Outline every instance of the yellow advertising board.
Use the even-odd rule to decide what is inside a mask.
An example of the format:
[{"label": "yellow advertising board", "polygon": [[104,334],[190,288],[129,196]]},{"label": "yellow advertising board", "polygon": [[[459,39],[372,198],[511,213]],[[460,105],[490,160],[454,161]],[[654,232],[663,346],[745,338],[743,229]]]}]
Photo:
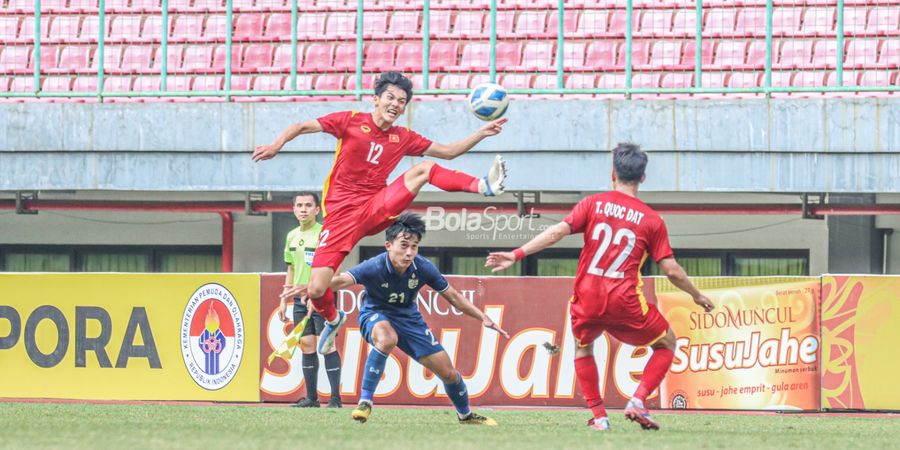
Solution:
[{"label": "yellow advertising board", "polygon": [[660,309],[669,321],[677,337],[675,360],[660,389],[661,403],[664,408],[814,410],[819,408],[820,367],[819,362],[819,316],[818,311],[820,282],[818,277],[759,277],[727,278],[695,278],[695,283],[717,306],[711,313],[705,313],[694,304],[690,296],[676,289],[666,279],[656,279],[656,293]]},{"label": "yellow advertising board", "polygon": [[823,355],[822,407],[832,409],[900,410],[900,389],[897,389],[895,376],[900,370],[896,347],[900,335],[900,277],[880,276],[868,276],[824,275],[822,279],[822,321]]},{"label": "yellow advertising board", "polygon": [[258,401],[259,321],[259,276],[252,274],[21,274],[0,274],[0,379],[0,397],[140,400]]}]

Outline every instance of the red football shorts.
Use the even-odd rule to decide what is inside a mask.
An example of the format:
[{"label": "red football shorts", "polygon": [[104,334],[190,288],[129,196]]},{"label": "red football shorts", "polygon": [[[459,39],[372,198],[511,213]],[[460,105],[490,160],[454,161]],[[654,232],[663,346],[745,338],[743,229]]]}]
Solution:
[{"label": "red football shorts", "polygon": [[579,298],[577,294],[572,299],[570,307],[572,331],[579,346],[591,345],[603,332],[607,332],[621,342],[637,346],[650,345],[664,336],[669,328],[669,324],[654,304],[647,304],[646,314],[638,302],[630,302],[626,305],[611,299],[602,312],[597,313],[590,302]]},{"label": "red football shorts", "polygon": [[407,189],[402,176],[379,191],[363,203],[357,206],[342,207],[341,205],[328,205],[329,211],[324,221],[317,248],[312,263],[312,267],[329,267],[337,271],[345,258],[353,248],[363,237],[376,234],[388,228],[405,209],[413,202],[415,195]]}]

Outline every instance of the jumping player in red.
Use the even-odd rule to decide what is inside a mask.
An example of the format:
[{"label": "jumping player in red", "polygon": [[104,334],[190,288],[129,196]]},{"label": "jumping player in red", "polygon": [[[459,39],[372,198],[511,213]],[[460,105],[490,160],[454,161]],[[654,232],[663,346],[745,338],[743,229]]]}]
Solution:
[{"label": "jumping player in red", "polygon": [[594,429],[604,431],[609,429],[609,421],[600,395],[598,370],[593,355],[592,343],[605,331],[622,342],[637,346],[650,345],[653,353],[644,370],[639,386],[625,409],[626,419],[639,423],[643,429],[659,429],[644,405],[647,396],[657,389],[672,363],[676,338],[668,323],[654,305],[647,303],[641,292],[640,269],[648,255],[653,258],[672,283],[692,296],[695,303],[708,312],[715,306],[690,281],[684,271],[674,258],[665,224],[659,215],[637,198],[639,184],[645,180],[647,156],[636,144],[618,144],[614,150],[613,191],[592,195],[580,201],[563,221],[546,230],[513,252],[490,253],[485,264],[495,272],[508,268],[528,254],[534,254],[552,245],[570,233],[584,233],[584,246],[578,263],[573,297],[570,302],[572,329],[576,340],[575,369],[581,390],[594,417],[587,424]]},{"label": "jumping player in red", "polygon": [[389,185],[386,180],[404,156],[429,156],[449,160],[464,154],[484,138],[499,134],[506,119],[490,122],[466,138],[448,145],[433,142],[406,128],[392,125],[403,113],[413,94],[411,81],[398,72],[388,72],[381,75],[375,85],[373,113],[339,112],[290,126],[271,144],[258,146],[251,157],[256,162],[273,158],[286,143],[299,135],[324,131],[338,139],[334,164],[324,183],[322,208],[324,221],[314,258],[307,293],[315,308],[327,322],[321,335],[318,350],[322,354],[333,353],[335,332],[346,320],[345,315],[335,308],[333,291],[329,287],[332,277],[348,253],[363,237],[384,231],[410,205],[422,187],[429,183],[445,191],[481,193],[486,196],[503,194],[506,171],[502,160],[498,155],[485,177],[479,178],[444,168],[431,161],[418,163]]}]

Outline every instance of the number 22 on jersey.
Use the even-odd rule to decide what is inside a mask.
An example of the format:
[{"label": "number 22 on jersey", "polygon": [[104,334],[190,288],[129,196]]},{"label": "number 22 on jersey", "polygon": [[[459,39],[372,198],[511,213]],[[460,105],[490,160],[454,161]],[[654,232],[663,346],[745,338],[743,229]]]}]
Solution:
[{"label": "number 22 on jersey", "polygon": [[[599,276],[604,276],[608,278],[624,278],[624,272],[620,271],[621,266],[625,263],[634,249],[636,241],[636,236],[634,232],[627,228],[622,228],[614,232],[613,228],[607,223],[601,222],[595,225],[590,238],[595,241],[600,241],[600,244],[595,253],[587,270],[588,273]],[[621,249],[618,255],[606,269],[599,266],[604,256],[609,249],[611,241]],[[622,247],[623,240],[627,243]]]}]

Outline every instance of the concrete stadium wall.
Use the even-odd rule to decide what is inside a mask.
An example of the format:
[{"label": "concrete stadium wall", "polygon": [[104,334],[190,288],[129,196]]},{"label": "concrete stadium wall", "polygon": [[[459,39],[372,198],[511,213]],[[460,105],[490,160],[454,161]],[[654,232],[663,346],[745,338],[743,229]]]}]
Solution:
[{"label": "concrete stadium wall", "polygon": [[[561,100],[515,101],[508,114],[510,122],[501,136],[482,142],[471,154],[447,164],[453,168],[481,173],[495,152],[504,153],[512,169],[508,188],[553,191],[590,191],[608,170],[608,150],[619,141],[635,141],[653,153],[645,190],[663,192],[900,192],[900,100],[893,98],[858,98],[850,99],[758,99],[685,101]],[[370,110],[370,100],[360,102],[83,104],[49,103],[0,104],[0,190],[98,189],[172,191],[214,190],[229,191],[287,191],[320,187],[332,163],[335,140],[327,135],[305,136],[288,145],[277,159],[259,164],[250,163],[249,154],[256,145],[270,142],[289,124],[344,109]],[[462,138],[480,125],[461,101],[424,101],[412,103],[404,124],[435,140],[447,143]]]}]

